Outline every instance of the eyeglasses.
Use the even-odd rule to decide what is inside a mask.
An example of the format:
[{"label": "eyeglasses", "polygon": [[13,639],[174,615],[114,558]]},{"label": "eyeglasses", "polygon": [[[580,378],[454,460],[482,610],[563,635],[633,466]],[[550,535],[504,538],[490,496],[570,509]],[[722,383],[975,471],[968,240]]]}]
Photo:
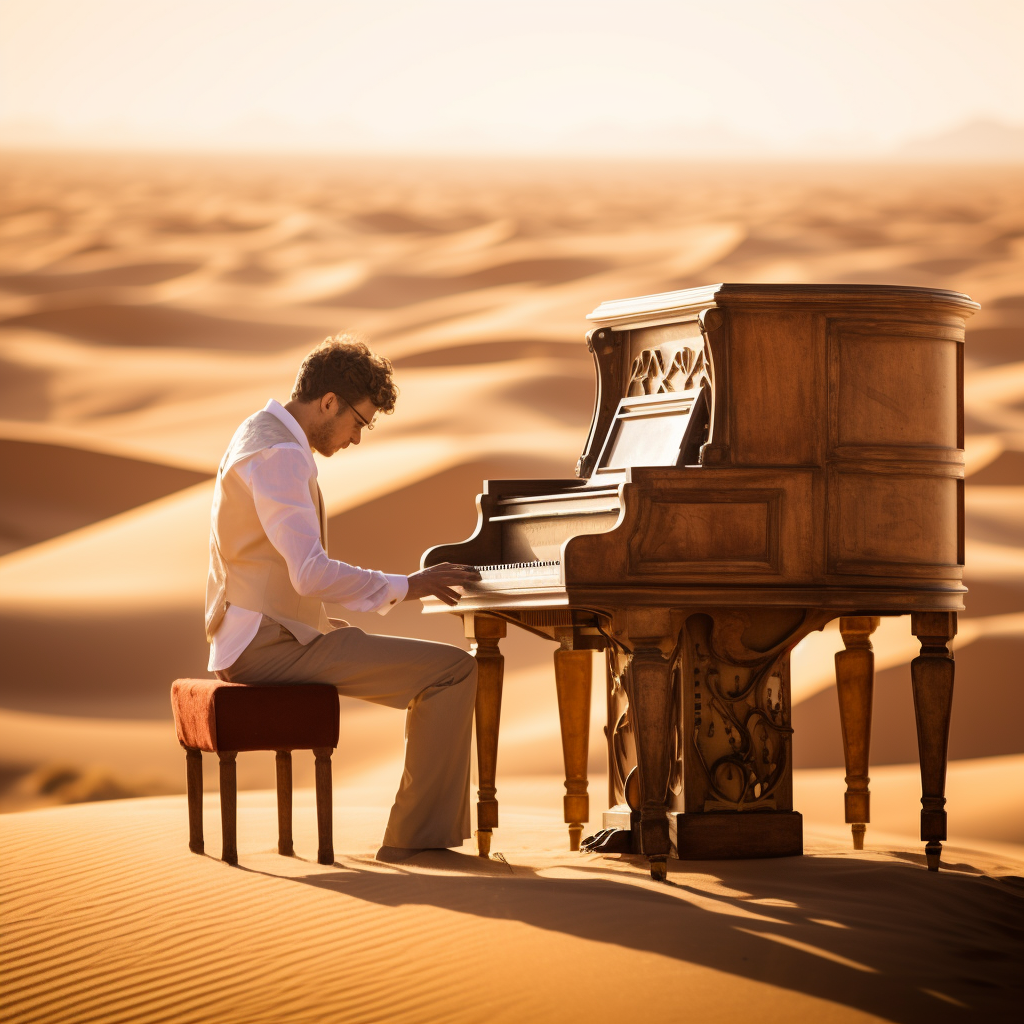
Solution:
[{"label": "eyeglasses", "polygon": [[350,408],[361,427],[371,431],[375,428],[375,424],[372,419],[368,421],[362,415],[351,403],[343,399],[346,405]]}]

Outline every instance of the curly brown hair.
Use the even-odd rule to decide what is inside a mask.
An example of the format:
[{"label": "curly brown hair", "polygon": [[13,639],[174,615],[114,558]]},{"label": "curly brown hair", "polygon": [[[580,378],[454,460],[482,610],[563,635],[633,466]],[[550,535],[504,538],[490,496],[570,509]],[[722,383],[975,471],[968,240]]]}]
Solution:
[{"label": "curly brown hair", "polygon": [[339,334],[325,340],[305,357],[297,375],[291,398],[304,402],[315,401],[332,392],[350,404],[368,397],[381,412],[392,413],[399,393],[392,377],[393,369],[390,360],[373,352],[364,342],[349,334]]}]

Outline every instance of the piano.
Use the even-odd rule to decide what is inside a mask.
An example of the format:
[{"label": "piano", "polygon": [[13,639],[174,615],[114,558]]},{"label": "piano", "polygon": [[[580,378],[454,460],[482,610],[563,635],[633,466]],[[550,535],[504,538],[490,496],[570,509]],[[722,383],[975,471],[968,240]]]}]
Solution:
[{"label": "piano", "polygon": [[[963,349],[965,320],[981,307],[961,293],[931,288],[842,285],[720,284],[601,303],[590,315],[586,340],[596,366],[597,390],[592,423],[573,479],[485,480],[472,537],[427,550],[421,564],[473,563],[482,574],[456,607],[480,670],[476,718],[479,774],[477,849],[486,857],[498,819],[496,772],[503,664],[499,643],[510,624],[555,642],[554,669],[565,769],[564,807],[571,849],[578,849],[589,812],[587,770],[593,651],[605,652],[610,807],[583,849],[642,853],[656,879],[664,879],[670,854],[686,860],[802,854],[802,818],[793,808],[790,652],[801,639],[838,617],[845,648],[835,659],[847,773],[845,811],[858,850],[870,817],[868,774],[873,661],[870,637],[881,616],[907,615],[921,648],[911,667],[922,780],[921,834],[930,870],[938,870],[946,827],[944,785],[954,666],[950,645],[963,604]],[[425,612],[450,611],[435,599],[425,599]]]}]

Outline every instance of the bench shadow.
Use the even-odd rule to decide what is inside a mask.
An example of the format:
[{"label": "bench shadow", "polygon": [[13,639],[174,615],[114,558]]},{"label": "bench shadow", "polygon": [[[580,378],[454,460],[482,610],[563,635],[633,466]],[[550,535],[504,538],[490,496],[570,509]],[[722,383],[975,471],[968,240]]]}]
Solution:
[{"label": "bench shadow", "polygon": [[517,921],[546,930],[669,957],[842,1004],[899,1023],[1000,1019],[1024,997],[1024,981],[1016,967],[1024,958],[1024,906],[1017,891],[983,875],[945,871],[937,875],[901,862],[827,857],[786,858],[770,861],[670,862],[669,880],[661,884],[651,882],[643,858],[581,858],[572,878],[551,877],[503,858],[487,860],[440,850],[401,865],[378,865],[368,858],[346,857],[332,869],[299,877],[257,872],[384,907],[426,905],[472,916]]}]

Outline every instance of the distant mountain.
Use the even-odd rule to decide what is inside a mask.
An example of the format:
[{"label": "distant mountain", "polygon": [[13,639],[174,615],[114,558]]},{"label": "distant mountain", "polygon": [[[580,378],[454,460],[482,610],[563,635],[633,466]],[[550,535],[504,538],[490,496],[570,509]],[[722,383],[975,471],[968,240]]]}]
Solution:
[{"label": "distant mountain", "polygon": [[991,120],[979,119],[939,134],[905,143],[898,151],[899,155],[923,159],[972,162],[990,161],[1001,162],[1024,162],[1024,127],[1017,127]]}]

